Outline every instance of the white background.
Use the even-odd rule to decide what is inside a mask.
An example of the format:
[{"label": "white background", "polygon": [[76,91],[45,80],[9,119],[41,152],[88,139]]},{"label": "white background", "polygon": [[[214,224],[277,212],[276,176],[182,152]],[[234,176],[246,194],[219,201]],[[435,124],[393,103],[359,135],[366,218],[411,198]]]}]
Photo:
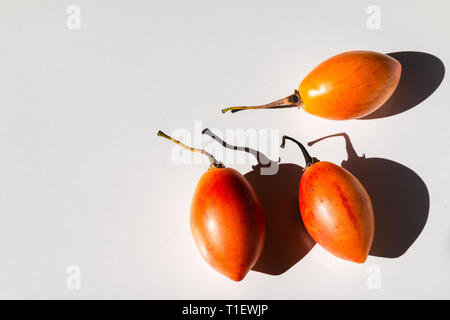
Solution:
[{"label": "white background", "polygon": [[[357,298],[361,299],[398,298],[450,298],[449,138],[449,84],[447,76],[428,98],[407,111],[380,119],[337,122],[317,118],[301,110],[251,111],[222,115],[219,110],[224,106],[240,104],[259,104],[289,95],[312,68],[326,58],[344,51],[362,49],[384,52],[417,51],[435,55],[449,68],[449,1],[86,1],[2,1],[0,5],[0,298],[12,298],[263,299]],[[216,272],[203,261],[194,245],[189,228],[189,213],[191,198],[198,179],[207,168],[207,163],[175,164],[172,143],[155,136],[159,128],[170,134],[182,128],[192,134],[205,126],[222,133],[232,129],[278,130],[305,142],[338,132],[347,132],[358,154],[393,160],[413,170],[426,184],[430,197],[428,218],[423,230],[405,254],[397,258],[369,257],[365,264],[358,265],[335,258],[317,245],[300,261],[278,277],[252,270],[242,282],[236,283]],[[309,150],[320,159],[339,163],[347,158],[342,137],[320,142]],[[68,30],[66,9],[71,3],[81,7],[81,30]],[[81,290],[68,290],[66,269],[72,264],[81,268]],[[377,4],[381,10],[381,28],[373,31],[367,27],[367,6]],[[282,162],[303,163],[298,148],[291,146],[280,152]],[[379,270],[381,288],[373,290],[367,284],[373,270]],[[251,162],[240,164],[225,163],[245,173],[251,170]],[[221,147],[216,144],[203,144],[219,156]],[[252,146],[277,150],[278,145]]]}]

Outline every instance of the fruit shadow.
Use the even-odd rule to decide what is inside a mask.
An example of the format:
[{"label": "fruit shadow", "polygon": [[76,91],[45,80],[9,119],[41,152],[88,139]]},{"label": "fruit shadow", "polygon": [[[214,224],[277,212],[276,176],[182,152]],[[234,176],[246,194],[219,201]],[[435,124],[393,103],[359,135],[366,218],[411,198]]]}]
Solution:
[{"label": "fruit shadow", "polygon": [[244,175],[255,191],[263,206],[266,219],[266,233],[264,247],[259,259],[252,270],[272,275],[281,275],[298,262],[312,249],[315,244],[314,240],[308,234],[302,222],[299,207],[298,195],[300,179],[304,169],[296,164],[285,163],[281,164],[271,160],[259,151],[246,147],[237,147],[228,144],[207,129],[203,133],[208,135],[229,149],[248,152],[256,157],[258,164],[253,166],[253,170]]},{"label": "fruit shadow", "polygon": [[424,228],[428,217],[430,201],[428,190],[423,180],[411,169],[401,164],[391,160],[380,158],[368,158],[364,156],[358,156],[348,136],[345,132],[324,137],[308,143],[309,146],[326,138],[341,136],[345,138],[348,159],[343,161],[341,165],[350,172],[363,184],[371,198],[375,220],[375,229],[374,240],[369,255],[390,258],[397,258],[404,254],[416,240]]},{"label": "fruit shadow", "polygon": [[445,70],[443,62],[435,56],[424,52],[407,51],[390,53],[388,55],[394,58],[400,62],[402,66],[402,71],[399,83],[394,93],[384,105],[372,113],[359,119],[377,119],[392,116],[408,110],[419,104],[430,96],[439,86],[444,78]]}]

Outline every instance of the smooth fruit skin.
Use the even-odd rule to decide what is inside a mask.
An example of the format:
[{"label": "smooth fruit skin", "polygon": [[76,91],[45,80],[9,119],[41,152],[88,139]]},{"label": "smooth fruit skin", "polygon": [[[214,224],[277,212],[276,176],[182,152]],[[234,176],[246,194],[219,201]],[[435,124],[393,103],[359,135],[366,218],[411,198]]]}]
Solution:
[{"label": "smooth fruit skin", "polygon": [[329,162],[322,161],[312,165],[306,169],[300,181],[299,196],[299,203],[302,217],[305,227],[313,239],[328,251],[338,257],[358,263],[363,263],[367,258],[374,236],[374,216],[370,197],[361,183],[349,172],[341,167]]},{"label": "smooth fruit skin", "polygon": [[387,55],[370,51],[351,51],[334,56],[324,61],[314,69],[304,78],[299,87],[299,94],[302,101],[303,109],[309,113],[323,118],[335,120],[344,120],[360,118],[371,113],[384,104],[394,92],[398,84],[401,73],[401,64],[393,58]]},{"label": "smooth fruit skin", "polygon": [[249,182],[237,171],[231,168],[211,168],[203,174],[198,183],[195,191],[191,207],[190,225],[194,240],[202,256],[214,269],[235,281],[241,281],[258,260],[263,247],[265,236],[265,215],[261,204]]}]

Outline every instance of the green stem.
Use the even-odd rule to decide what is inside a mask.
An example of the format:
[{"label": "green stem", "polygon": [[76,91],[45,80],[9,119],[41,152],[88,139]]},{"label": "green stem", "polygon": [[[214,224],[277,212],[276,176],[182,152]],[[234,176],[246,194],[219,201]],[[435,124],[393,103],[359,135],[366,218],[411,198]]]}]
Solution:
[{"label": "green stem", "polygon": [[157,135],[167,139],[188,150],[194,152],[200,153],[208,157],[209,160],[211,164],[211,166],[218,168],[224,167],[224,165],[215,159],[215,157],[208,152],[202,149],[198,149],[190,147],[175,139],[174,139],[166,134],[160,130],[159,130]]}]

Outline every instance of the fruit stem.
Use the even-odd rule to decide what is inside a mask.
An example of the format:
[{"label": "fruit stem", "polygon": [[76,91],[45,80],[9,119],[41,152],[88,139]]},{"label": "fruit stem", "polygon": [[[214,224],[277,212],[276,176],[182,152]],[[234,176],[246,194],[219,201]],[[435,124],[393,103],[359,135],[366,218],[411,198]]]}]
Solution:
[{"label": "fruit stem", "polygon": [[267,104],[256,106],[240,106],[230,107],[223,109],[222,108],[222,113],[226,113],[227,111],[231,111],[232,113],[243,110],[252,109],[266,109],[283,108],[287,108],[296,107],[300,108],[302,101],[299,94],[298,90],[295,90],[294,94],[291,95],[282,99],[277,100],[273,102]]},{"label": "fruit stem", "polygon": [[167,139],[188,150],[194,152],[202,153],[203,155],[207,156],[211,164],[211,166],[213,166],[217,168],[223,168],[224,166],[223,164],[215,159],[215,157],[208,152],[202,149],[198,149],[187,146],[181,142],[169,136],[160,130],[159,130],[157,135]]},{"label": "fruit stem", "polygon": [[280,146],[281,148],[285,148],[285,143],[286,139],[289,140],[290,140],[297,144],[300,148],[304,157],[306,164],[305,169],[312,165],[313,164],[320,161],[317,158],[313,157],[310,156],[310,155],[304,146],[298,141],[288,136],[284,135],[282,138],[282,143]]}]

